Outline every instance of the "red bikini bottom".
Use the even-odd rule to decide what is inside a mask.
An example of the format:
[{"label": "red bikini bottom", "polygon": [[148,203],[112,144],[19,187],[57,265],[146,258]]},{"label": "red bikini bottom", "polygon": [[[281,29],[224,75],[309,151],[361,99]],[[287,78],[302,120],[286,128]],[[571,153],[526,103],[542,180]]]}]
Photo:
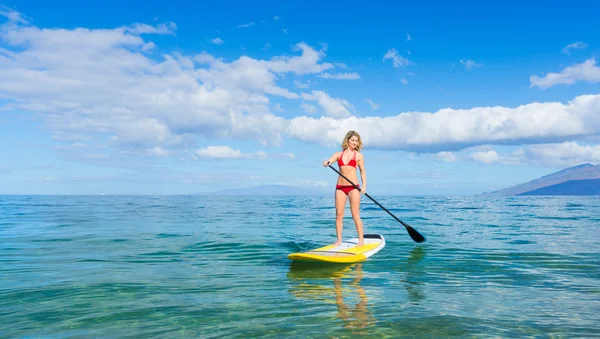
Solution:
[{"label": "red bikini bottom", "polygon": [[[346,194],[347,196],[349,192],[355,189],[357,189],[352,185],[336,185],[336,190],[340,190]],[[360,187],[359,185],[356,186]]]}]

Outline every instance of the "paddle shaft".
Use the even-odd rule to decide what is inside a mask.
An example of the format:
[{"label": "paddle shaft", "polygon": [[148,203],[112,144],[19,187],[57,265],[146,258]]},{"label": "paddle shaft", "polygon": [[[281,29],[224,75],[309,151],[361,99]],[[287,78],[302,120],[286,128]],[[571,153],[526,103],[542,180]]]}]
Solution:
[{"label": "paddle shaft", "polygon": [[[398,221],[405,226],[404,222],[399,219],[383,206],[373,198],[367,193],[365,192],[364,194],[385,211],[393,217]],[[330,169],[331,168],[346,180],[351,183],[354,187],[360,191],[360,187],[355,184],[345,176],[329,164]]]},{"label": "paddle shaft", "polygon": [[[369,194],[365,192],[364,194],[381,208],[404,226],[406,227],[409,232],[409,234],[414,241],[419,242],[425,241],[425,238],[410,226],[398,218],[373,198]],[[360,191],[360,187],[355,184],[345,176],[329,164],[328,165],[329,167],[350,183],[357,189]]]}]

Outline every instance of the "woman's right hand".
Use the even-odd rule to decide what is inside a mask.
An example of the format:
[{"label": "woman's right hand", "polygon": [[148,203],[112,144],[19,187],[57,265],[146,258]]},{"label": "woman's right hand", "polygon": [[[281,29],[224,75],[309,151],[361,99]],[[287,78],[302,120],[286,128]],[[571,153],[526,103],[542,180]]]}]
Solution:
[{"label": "woman's right hand", "polygon": [[329,160],[327,160],[323,162],[323,167],[327,167],[330,163]]}]

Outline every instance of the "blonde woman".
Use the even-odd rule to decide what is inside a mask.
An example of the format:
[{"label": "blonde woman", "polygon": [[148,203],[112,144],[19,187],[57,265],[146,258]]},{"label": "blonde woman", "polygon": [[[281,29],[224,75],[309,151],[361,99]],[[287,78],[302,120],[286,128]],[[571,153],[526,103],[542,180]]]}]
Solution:
[{"label": "blonde woman", "polygon": [[[353,185],[341,176],[338,177],[335,193],[336,221],[336,230],[337,240],[334,245],[339,245],[342,241],[343,220],[346,201],[349,199],[353,219],[356,225],[359,240],[357,246],[364,246],[363,231],[363,226],[359,211],[360,205],[360,193],[365,194],[367,185],[364,164],[364,156],[359,152],[362,147],[362,141],[360,135],[355,131],[349,131],[344,138],[342,142],[342,151],[334,153],[329,159],[323,162],[323,166],[325,167],[337,161],[340,173],[359,187],[360,191],[356,189]],[[357,168],[360,169],[361,180],[363,185],[361,189],[358,183],[357,172]]]}]

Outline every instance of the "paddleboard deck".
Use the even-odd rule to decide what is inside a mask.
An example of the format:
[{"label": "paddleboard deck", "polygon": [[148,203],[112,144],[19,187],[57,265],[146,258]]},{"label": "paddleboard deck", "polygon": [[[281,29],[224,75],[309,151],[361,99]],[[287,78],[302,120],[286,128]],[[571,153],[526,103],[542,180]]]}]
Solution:
[{"label": "paddleboard deck", "polygon": [[344,241],[338,246],[329,245],[304,252],[300,252],[289,254],[288,258],[293,261],[312,262],[347,263],[352,263],[364,261],[378,252],[386,246],[384,237],[378,234],[366,234],[363,236],[364,242],[364,246],[357,246],[358,238],[349,239]]}]

